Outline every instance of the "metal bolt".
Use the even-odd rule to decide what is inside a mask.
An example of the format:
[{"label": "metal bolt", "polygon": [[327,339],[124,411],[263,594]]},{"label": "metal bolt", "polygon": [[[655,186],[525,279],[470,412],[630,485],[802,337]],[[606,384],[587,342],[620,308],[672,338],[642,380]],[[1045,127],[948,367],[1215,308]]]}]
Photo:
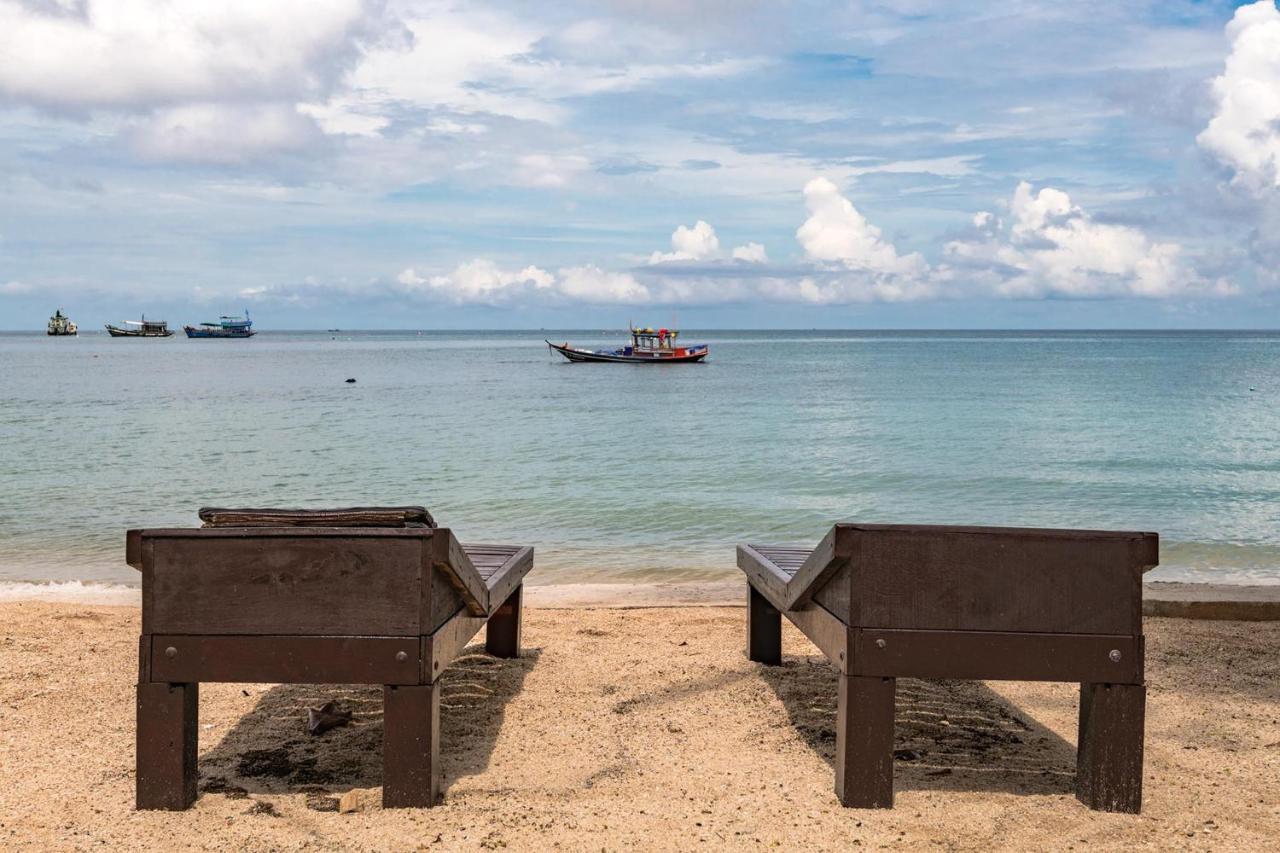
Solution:
[{"label": "metal bolt", "polygon": [[1109,652],[1108,658],[1113,662],[1119,662],[1122,657],[1120,650],[1114,649]]},{"label": "metal bolt", "polygon": [[875,642],[876,647],[881,649],[885,648],[887,644],[884,639],[877,639]]},{"label": "metal bolt", "polygon": [[407,660],[408,656],[405,651],[400,651],[396,653],[395,658],[398,662],[403,662]]},{"label": "metal bolt", "polygon": [[165,648],[165,652],[166,657],[172,658],[176,657],[177,653],[177,649],[172,646]]}]

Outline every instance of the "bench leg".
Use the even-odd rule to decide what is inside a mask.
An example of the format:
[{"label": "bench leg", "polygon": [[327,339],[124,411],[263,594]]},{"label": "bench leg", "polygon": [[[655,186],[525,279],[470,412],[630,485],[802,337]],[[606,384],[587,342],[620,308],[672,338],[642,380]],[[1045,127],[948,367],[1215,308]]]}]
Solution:
[{"label": "bench leg", "polygon": [[835,792],[843,806],[865,808],[893,808],[893,744],[896,683],[894,678],[852,676],[841,673],[838,694],[835,772]]},{"label": "bench leg", "polygon": [[781,613],[748,582],[747,651],[749,660],[770,665],[779,665],[781,661]]},{"label": "bench leg", "polygon": [[1082,683],[1081,688],[1078,739],[1076,794],[1078,799],[1092,809],[1116,812],[1138,813],[1141,809],[1145,702],[1146,690],[1144,685]]},{"label": "bench leg", "polygon": [[383,808],[428,807],[435,805],[439,792],[440,769],[439,760],[440,681],[428,685],[384,686],[383,787]]},{"label": "bench leg", "polygon": [[136,808],[140,810],[185,810],[195,801],[197,792],[198,712],[198,684],[141,683],[137,685],[136,710]]},{"label": "bench leg", "polygon": [[501,658],[516,658],[520,655],[522,585],[518,585],[488,621],[486,631],[486,651],[491,655]]}]

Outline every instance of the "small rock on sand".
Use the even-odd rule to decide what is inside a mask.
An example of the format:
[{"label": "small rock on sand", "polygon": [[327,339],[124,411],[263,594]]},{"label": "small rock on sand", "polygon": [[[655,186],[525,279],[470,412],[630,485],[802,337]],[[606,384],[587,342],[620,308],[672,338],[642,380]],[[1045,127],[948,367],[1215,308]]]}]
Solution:
[{"label": "small rock on sand", "polygon": [[353,789],[342,796],[339,801],[338,806],[338,812],[342,814],[357,812],[360,808],[360,791]]}]

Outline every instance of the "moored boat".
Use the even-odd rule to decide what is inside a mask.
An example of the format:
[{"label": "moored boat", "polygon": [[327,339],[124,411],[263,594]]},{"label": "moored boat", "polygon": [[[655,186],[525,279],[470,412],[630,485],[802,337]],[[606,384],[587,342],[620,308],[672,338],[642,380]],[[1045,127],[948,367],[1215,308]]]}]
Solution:
[{"label": "moored boat", "polygon": [[561,354],[571,362],[605,362],[659,364],[700,362],[708,356],[710,350],[706,344],[683,345],[677,343],[679,332],[672,329],[634,328],[630,328],[631,344],[613,349],[601,349],[595,350],[573,346],[567,342],[559,345],[546,341],[550,349]]},{"label": "moored boat", "polygon": [[78,325],[67,316],[63,314],[60,308],[57,309],[48,322],[47,331],[47,335],[52,336],[78,336]]},{"label": "moored boat", "polygon": [[217,322],[205,322],[197,326],[185,325],[184,330],[188,338],[248,338],[255,334],[252,328],[252,323],[247,308],[243,317],[222,315]]},{"label": "moored boat", "polygon": [[105,327],[112,337],[171,337],[174,332],[168,329],[166,321],[147,320],[144,315],[140,321],[125,321],[124,326],[115,326],[107,323]]}]

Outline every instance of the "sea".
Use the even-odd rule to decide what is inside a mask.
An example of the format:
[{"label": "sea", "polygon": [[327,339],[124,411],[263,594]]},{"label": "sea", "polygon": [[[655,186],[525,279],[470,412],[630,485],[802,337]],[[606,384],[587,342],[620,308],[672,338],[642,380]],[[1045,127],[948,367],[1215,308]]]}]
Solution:
[{"label": "sea", "polygon": [[680,340],[709,343],[712,356],[699,365],[568,364],[543,341],[620,345],[626,329],[575,331],[262,332],[251,340],[113,339],[96,332],[69,339],[22,333],[0,334],[0,589],[137,585],[139,575],[124,563],[127,528],[196,525],[200,506],[424,505],[463,540],[528,544],[536,547],[535,583],[695,581],[735,578],[735,542],[816,542],[837,521],[1073,527],[1158,531],[1161,564],[1147,579],[1280,585],[1280,332],[692,331]]}]

